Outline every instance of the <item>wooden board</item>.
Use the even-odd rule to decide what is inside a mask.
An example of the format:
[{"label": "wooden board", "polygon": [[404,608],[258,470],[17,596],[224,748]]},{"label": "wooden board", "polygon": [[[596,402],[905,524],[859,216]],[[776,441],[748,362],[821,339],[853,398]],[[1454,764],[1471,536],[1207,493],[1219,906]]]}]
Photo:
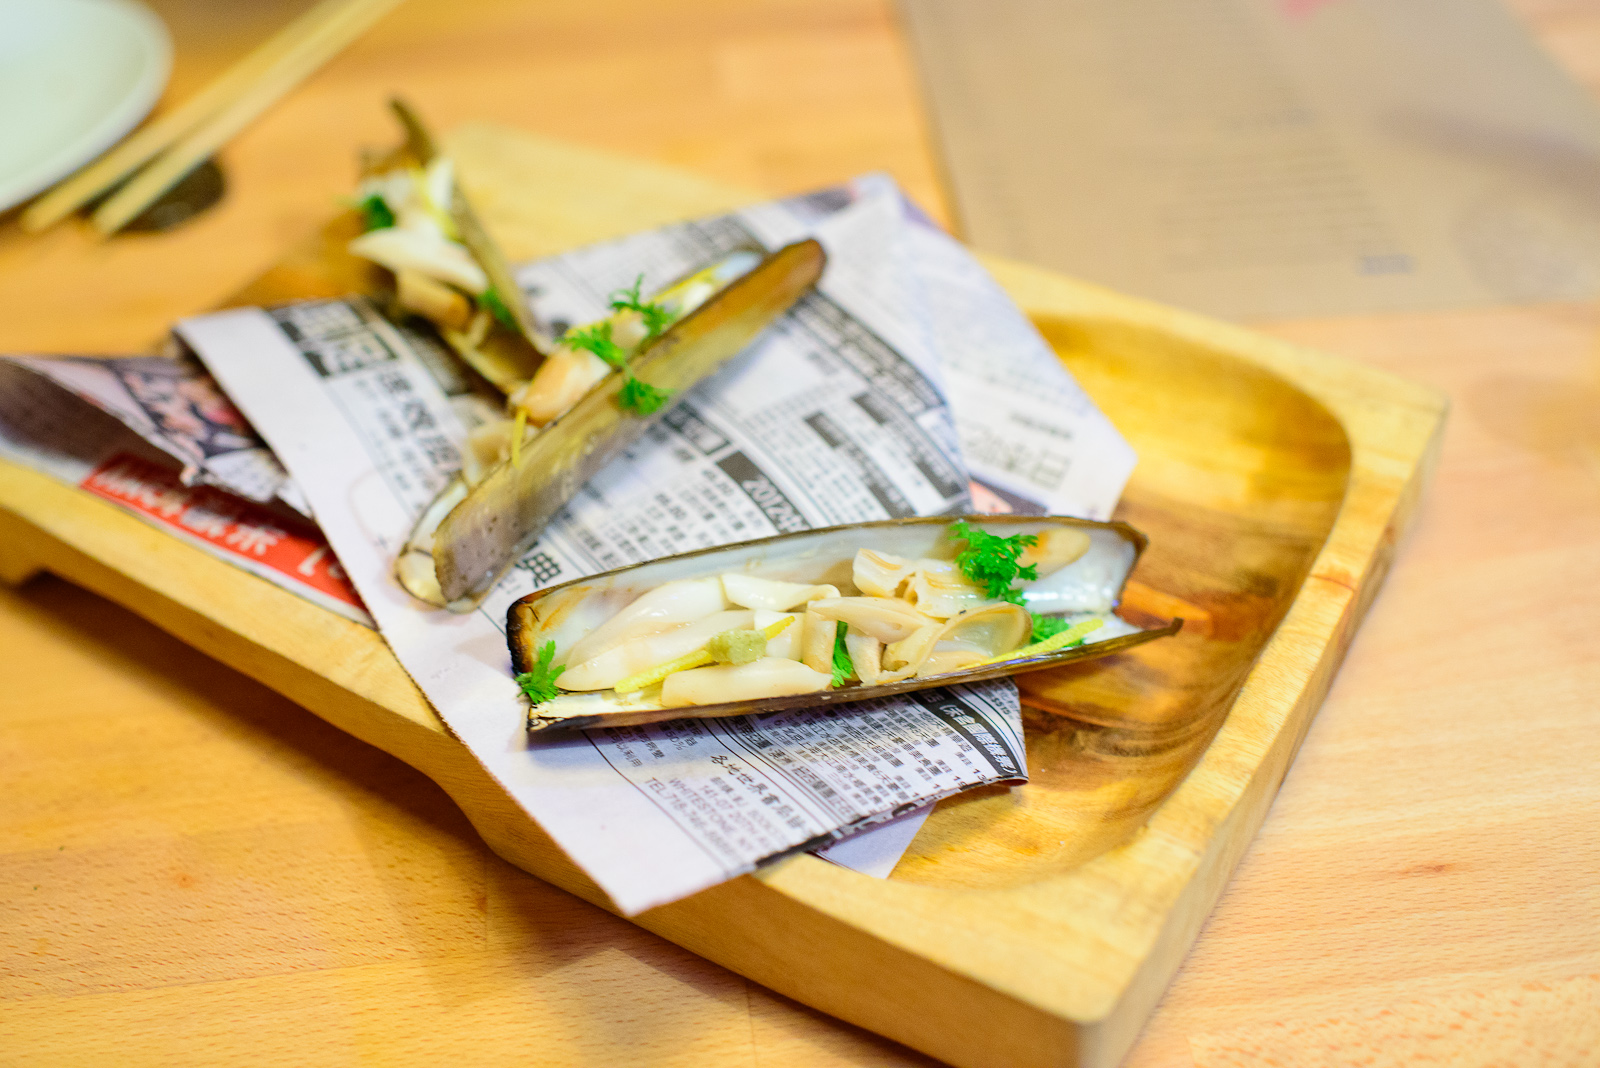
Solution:
[{"label": "wooden board", "polygon": [[[775,989],[958,1065],[1112,1065],[1132,1041],[1262,818],[1408,522],[1437,448],[1444,404],[1433,392],[1378,372],[1011,263],[989,264],[1142,456],[1121,514],[1153,536],[1132,601],[1153,615],[1176,611],[1199,621],[1185,636],[1070,675],[1027,680],[1031,785],[953,799],[934,815],[892,880],[878,881],[802,856],[639,917],[641,925]],[[0,570],[11,582],[47,569],[104,594],[430,775],[450,793],[492,848],[515,864],[596,903],[603,898],[453,740],[376,636],[193,550],[104,503],[12,466],[0,469]],[[489,225],[517,259],[751,199],[691,178],[482,126],[460,130],[450,145]],[[245,294],[254,301],[341,291],[345,268],[321,245],[299,251]]]}]

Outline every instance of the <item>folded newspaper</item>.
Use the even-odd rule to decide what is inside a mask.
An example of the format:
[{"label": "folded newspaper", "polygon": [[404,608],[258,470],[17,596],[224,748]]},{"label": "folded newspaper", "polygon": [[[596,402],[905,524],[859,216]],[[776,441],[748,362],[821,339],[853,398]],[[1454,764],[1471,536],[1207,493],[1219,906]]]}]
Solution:
[{"label": "folded newspaper", "polygon": [[887,179],[871,177],[826,192],[630,237],[525,266],[517,274],[536,315],[553,332],[602,316],[609,295],[644,274],[646,288],[658,287],[737,247],[776,247],[812,235],[826,246],[830,264],[820,284],[731,366],[683,396],[639,443],[582,489],[477,611],[459,616],[425,607],[394,584],[391,564],[417,514],[455,469],[474,410],[428,352],[358,299],[234,311],[188,320],[178,330],[280,459],[385,637],[454,733],[626,914],[668,902],[796,851],[815,848],[892,820],[896,852],[910,839],[905,815],[974,785],[1026,779],[1017,690],[1008,680],[917,693],[833,710],[607,729],[532,741],[522,728],[527,707],[510,675],[503,620],[509,602],[542,586],[663,555],[800,529],[903,516],[998,510],[1108,516],[1135,461],[1131,450],[1064,371],[1040,336],[966,252],[914,212]]},{"label": "folded newspaper", "polygon": [[373,626],[359,598],[276,458],[193,357],[42,357],[0,356],[0,455],[124,507],[143,520],[212,555],[355,622]]}]

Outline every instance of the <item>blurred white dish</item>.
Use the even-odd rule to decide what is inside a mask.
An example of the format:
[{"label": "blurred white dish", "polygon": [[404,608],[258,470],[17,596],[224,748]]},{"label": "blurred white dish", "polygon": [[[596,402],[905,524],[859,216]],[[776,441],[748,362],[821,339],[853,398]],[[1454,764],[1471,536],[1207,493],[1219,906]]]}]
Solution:
[{"label": "blurred white dish", "polygon": [[148,9],[130,0],[0,0],[0,175],[0,212],[19,204],[97,156],[135,126],[154,105],[166,83],[170,69],[171,43],[163,22]]}]

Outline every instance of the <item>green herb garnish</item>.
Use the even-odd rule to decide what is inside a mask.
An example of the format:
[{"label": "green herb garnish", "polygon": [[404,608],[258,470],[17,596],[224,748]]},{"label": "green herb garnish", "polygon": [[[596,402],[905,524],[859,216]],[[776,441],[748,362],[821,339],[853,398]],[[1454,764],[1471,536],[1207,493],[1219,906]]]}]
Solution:
[{"label": "green herb garnish", "polygon": [[493,318],[509,329],[514,331],[518,330],[518,325],[511,311],[494,288],[490,287],[483,292],[478,298],[480,305],[489,311]]},{"label": "green herb garnish", "polygon": [[[618,370],[625,370],[627,355],[612,337],[612,322],[602,321],[572,332],[563,339],[563,343],[574,349],[588,351]],[[643,416],[655,413],[672,397],[674,391],[657,388],[635,377],[631,373],[626,376],[618,397],[619,406],[631,413]]]},{"label": "green herb garnish", "polygon": [[564,665],[560,667],[551,668],[555,652],[555,644],[553,640],[546,643],[539,651],[539,658],[530,671],[517,675],[514,679],[533,705],[537,705],[550,700],[557,696],[556,680],[566,669]]},{"label": "green herb garnish", "polygon": [[1022,593],[1011,585],[1018,579],[1033,580],[1037,578],[1037,565],[1019,566],[1018,560],[1025,548],[1036,545],[1038,540],[1034,535],[1018,535],[1006,538],[971,528],[965,521],[958,521],[949,528],[951,538],[966,540],[968,546],[957,553],[956,564],[963,574],[974,583],[985,588],[989,597],[1021,605]]},{"label": "green herb garnish", "polygon": [[618,403],[624,410],[640,416],[645,416],[655,413],[672,397],[674,391],[657,388],[629,374],[625,380],[618,396]]},{"label": "green herb garnish", "polygon": [[853,665],[845,639],[848,627],[846,622],[841,621],[837,623],[835,643],[832,656],[832,676],[830,688],[839,688],[854,670]]},{"label": "green herb garnish", "polygon": [[1068,629],[1073,625],[1063,617],[1043,615],[1036,613],[1030,613],[1033,623],[1031,641],[1036,642],[1047,640]]},{"label": "green herb garnish", "polygon": [[357,204],[358,210],[362,213],[364,230],[369,232],[375,230],[395,227],[396,216],[379,193],[371,193]]},{"label": "green herb garnish", "polygon": [[674,317],[672,312],[664,306],[642,299],[641,294],[643,275],[640,273],[632,287],[616,291],[610,298],[610,305],[614,311],[631,310],[639,314],[647,330],[645,343],[656,337],[670,325]]},{"label": "green herb garnish", "polygon": [[563,338],[563,343],[573,349],[588,351],[615,368],[622,369],[626,362],[626,355],[622,349],[612,338],[612,324],[608,321],[601,321],[579,330],[572,331]]}]

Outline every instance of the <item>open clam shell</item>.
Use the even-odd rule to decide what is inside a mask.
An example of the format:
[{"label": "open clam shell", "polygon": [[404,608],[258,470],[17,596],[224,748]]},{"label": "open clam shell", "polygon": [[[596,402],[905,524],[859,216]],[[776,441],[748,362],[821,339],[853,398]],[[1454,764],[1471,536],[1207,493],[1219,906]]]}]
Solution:
[{"label": "open clam shell", "polygon": [[[554,343],[539,330],[507,262],[498,246],[492,239],[458,184],[452,192],[451,215],[461,234],[461,239],[503,300],[505,308],[515,323],[515,331],[536,356],[544,356]],[[391,106],[407,133],[407,147],[424,166],[440,155],[435,140],[412,108],[399,98],[393,98]]]},{"label": "open clam shell", "polygon": [[[448,511],[424,545],[415,534],[404,555],[413,561],[401,569],[400,579],[414,595],[463,611],[480,600],[517,558],[530,549],[549,520],[590,478],[633,443],[665,410],[648,417],[631,414],[618,404],[624,376],[611,373],[519,451],[518,456],[495,467]],[[654,386],[674,393],[687,390],[740,353],[818,282],[826,262],[826,253],[816,240],[802,240],[778,250],[648,343],[634,357],[629,368]],[[440,600],[431,600],[432,587],[406,578],[422,571],[414,547],[431,560]]]},{"label": "open clam shell", "polygon": [[[458,323],[453,327],[429,314],[429,318],[456,355],[502,394],[530,378],[554,344],[537,326],[503,254],[491,238],[457,181],[451,181],[447,215],[471,262],[501,301],[500,306],[511,321],[505,324],[493,315],[484,315],[481,329]],[[436,141],[414,110],[404,101],[394,97],[389,104],[405,131],[405,141],[395,150],[364,159],[363,178],[401,170],[420,171],[442,158]],[[402,299],[407,289],[397,274],[396,285]],[[373,253],[357,253],[381,261]],[[360,240],[368,240],[376,235],[367,234]],[[455,299],[467,303],[458,293]]]},{"label": "open clam shell", "polygon": [[[663,707],[659,687],[622,695],[613,690],[566,692],[530,708],[528,730],[641,724],[685,717],[720,717],[854,702],[934,687],[971,682],[1043,669],[1106,654],[1177,632],[1182,620],[1144,630],[1114,615],[1124,585],[1147,541],[1129,525],[1050,516],[974,516],[963,517],[974,528],[1005,537],[1071,530],[1088,536],[1087,549],[1075,561],[1020,587],[1027,610],[1074,621],[1097,619],[1102,625],[1080,646],[879,685],[864,685],[784,696],[681,707]],[[961,544],[950,537],[951,516],[901,519],[799,532],[665,558],[550,587],[521,598],[508,609],[507,633],[514,673],[532,670],[544,645],[554,642],[554,665],[563,665],[575,646],[626,606],[665,583],[735,574],[851,590],[856,552],[863,548],[910,559],[953,559]]]}]

